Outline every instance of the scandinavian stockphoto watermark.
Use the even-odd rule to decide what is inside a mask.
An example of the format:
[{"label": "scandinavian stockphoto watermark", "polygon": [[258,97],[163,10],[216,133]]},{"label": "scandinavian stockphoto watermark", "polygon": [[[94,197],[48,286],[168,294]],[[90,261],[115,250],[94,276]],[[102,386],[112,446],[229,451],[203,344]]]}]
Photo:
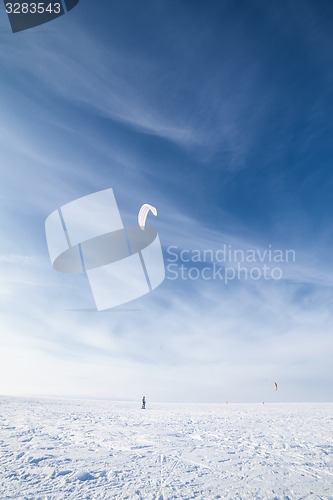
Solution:
[{"label": "scandinavian stockphoto watermark", "polygon": [[56,271],[74,274],[82,273],[86,275],[98,311],[108,310],[141,297],[158,287],[166,278],[171,281],[178,280],[218,280],[226,284],[236,280],[282,280],[285,266],[296,261],[296,251],[275,249],[270,244],[265,248],[236,249],[232,244],[224,244],[218,249],[185,249],[174,245],[166,248],[164,259],[158,234],[155,229],[146,226],[146,221],[149,214],[158,215],[155,206],[147,204],[142,205],[138,214],[138,225],[133,227],[124,227],[113,190],[109,188],[77,199],[64,205],[50,214],[45,223],[46,238],[52,266]]},{"label": "scandinavian stockphoto watermark", "polygon": [[166,253],[166,279],[171,280],[202,280],[206,281],[213,280],[220,281],[225,284],[237,280],[250,280],[254,281],[263,280],[272,280],[277,281],[283,279],[283,272],[285,265],[296,262],[296,254],[295,250],[289,249],[276,249],[269,245],[265,248],[252,248],[244,249],[236,248],[230,244],[224,244],[219,248],[214,250],[210,249],[181,249],[176,246],[168,246]]},{"label": "scandinavian stockphoto watermark", "polygon": [[65,273],[85,273],[98,311],[110,309],[141,297],[156,288],[165,280],[165,270],[162,250],[158,234],[154,229],[146,226],[146,220],[149,213],[157,214],[157,210],[152,205],[144,204],[141,208],[138,215],[138,225],[133,227],[124,227],[115,197],[111,188],[82,197],[64,205],[50,214],[45,223],[46,238],[51,262],[54,270]]}]

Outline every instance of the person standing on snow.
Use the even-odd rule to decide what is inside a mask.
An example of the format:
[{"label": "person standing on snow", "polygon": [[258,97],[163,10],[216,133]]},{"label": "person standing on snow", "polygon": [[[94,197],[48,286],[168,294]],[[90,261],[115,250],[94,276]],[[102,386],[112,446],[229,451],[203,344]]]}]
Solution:
[{"label": "person standing on snow", "polygon": [[145,396],[143,396],[142,401],[142,409],[145,409],[146,407],[146,403]]}]

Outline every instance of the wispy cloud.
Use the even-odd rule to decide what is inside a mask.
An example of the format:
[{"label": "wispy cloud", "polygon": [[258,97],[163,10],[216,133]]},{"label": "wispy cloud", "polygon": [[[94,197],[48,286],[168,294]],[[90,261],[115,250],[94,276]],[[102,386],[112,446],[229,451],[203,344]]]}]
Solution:
[{"label": "wispy cloud", "polygon": [[[0,375],[6,393],[21,393],[136,398],[146,391],[151,399],[192,400],[270,400],[273,379],[282,383],[284,400],[329,398],[328,385],[332,383],[331,360],[331,290],[333,278],[330,262],[323,258],[323,241],[330,241],[329,231],[313,242],[300,212],[292,214],[301,237],[289,238],[295,224],[284,226],[277,208],[277,227],[255,227],[247,224],[246,209],[234,212],[220,199],[219,184],[235,179],[231,193],[242,206],[237,187],[237,171],[249,165],[249,174],[239,180],[247,189],[247,181],[258,178],[257,190],[253,188],[253,200],[260,194],[263,168],[258,172],[251,155],[276,110],[277,83],[265,80],[269,49],[257,57],[263,45],[249,42],[241,29],[227,37],[229,43],[216,48],[211,39],[212,24],[208,22],[203,33],[192,25],[190,43],[180,21],[161,25],[162,50],[144,50],[144,46],[131,50],[120,42],[106,45],[92,28],[72,24],[71,34],[55,23],[49,33],[34,32],[4,39],[0,59],[4,72],[1,84],[2,114],[0,125],[1,164],[0,311],[1,330]],[[159,209],[155,222],[166,254],[169,245],[188,250],[218,250],[226,244],[243,251],[251,249],[265,251],[274,233],[273,248],[296,250],[296,262],[281,264],[283,279],[277,282],[234,281],[226,285],[218,281],[166,281],[156,291],[123,309],[100,314],[79,309],[94,309],[86,278],[55,273],[48,259],[44,231],[45,218],[56,208],[79,197],[112,186],[125,224],[135,224],[139,207],[148,201]],[[259,150],[268,167],[289,156],[283,132],[272,127],[269,144]],[[275,195],[278,205],[283,203],[290,165],[271,180],[268,196]],[[285,123],[291,124],[296,109],[285,109]]]},{"label": "wispy cloud", "polygon": [[[62,99],[74,105],[128,126],[137,131],[160,137],[182,147],[205,162],[219,155],[227,168],[240,168],[249,152],[253,142],[264,123],[265,111],[273,101],[274,96],[259,90],[260,68],[251,53],[245,65],[238,67],[236,55],[240,52],[225,52],[212,79],[210,74],[211,66],[205,67],[205,47],[198,48],[198,66],[202,65],[191,78],[182,68],[186,63],[188,52],[178,54],[178,58],[171,59],[165,54],[163,58],[139,51],[133,54],[123,47],[105,46],[96,36],[79,26],[72,27],[71,34],[59,30],[43,36],[43,44],[37,31],[28,37],[6,40],[6,53],[2,55],[2,62],[12,71],[19,68],[32,85],[40,86],[51,96]],[[259,97],[255,112],[249,110],[249,103]],[[172,35],[181,38],[182,34],[180,29]],[[251,129],[246,121],[251,112]],[[30,97],[37,101],[37,96],[31,91]],[[23,60],[21,56],[23,45],[26,55]]]},{"label": "wispy cloud", "polygon": [[[288,280],[275,283],[260,283],[240,281],[226,285],[220,282],[191,281],[180,283],[167,281],[152,294],[134,303],[133,310],[116,310],[105,313],[79,311],[87,303],[89,292],[85,279],[54,273],[44,257],[41,261],[3,256],[2,286],[13,292],[2,296],[2,341],[5,348],[2,353],[2,370],[12,373],[8,366],[14,357],[19,360],[16,371],[23,377],[28,370],[27,387],[34,387],[33,393],[47,394],[51,387],[54,394],[93,395],[118,397],[120,393],[117,381],[127,366],[131,374],[125,375],[122,395],[133,399],[140,387],[148,387],[151,397],[182,400],[185,391],[187,400],[205,400],[218,388],[222,400],[270,400],[272,396],[266,387],[276,378],[290,388],[283,398],[295,399],[295,392],[300,391],[299,399],[316,399],[316,387],[300,389],[309,376],[320,383],[321,377],[330,377],[330,363],[331,335],[329,325],[333,318],[328,305],[331,301],[328,287],[313,287],[314,276],[291,285]],[[194,245],[198,248],[216,245],[218,234],[210,235],[201,227]],[[39,373],[43,366],[48,368],[49,375],[44,380]],[[12,381],[16,388],[20,386],[17,373]],[[39,368],[35,374],[31,367],[35,362]],[[188,240],[184,231],[180,243]],[[83,376],[87,382],[80,386]],[[174,233],[170,228],[169,238]]]}]

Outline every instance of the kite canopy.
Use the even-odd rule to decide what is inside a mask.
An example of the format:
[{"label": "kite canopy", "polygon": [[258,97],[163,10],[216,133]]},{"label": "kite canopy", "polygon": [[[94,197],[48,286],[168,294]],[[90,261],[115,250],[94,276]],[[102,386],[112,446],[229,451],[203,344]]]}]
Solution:
[{"label": "kite canopy", "polygon": [[278,390],[278,386],[277,382],[274,382],[275,390],[276,392]]},{"label": "kite canopy", "polygon": [[157,209],[153,206],[149,204],[144,204],[140,209],[138,216],[138,222],[141,229],[144,230],[147,217],[150,211],[152,212],[154,216],[157,216]]}]

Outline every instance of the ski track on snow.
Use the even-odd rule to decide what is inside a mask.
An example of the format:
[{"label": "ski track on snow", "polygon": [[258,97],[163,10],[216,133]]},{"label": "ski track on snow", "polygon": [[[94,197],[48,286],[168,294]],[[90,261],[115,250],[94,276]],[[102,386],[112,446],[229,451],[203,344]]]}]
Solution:
[{"label": "ski track on snow", "polygon": [[333,499],[333,404],[256,404],[200,405],[152,404],[144,411],[140,409],[140,404],[88,401],[10,398],[2,397],[0,401],[0,498],[30,500],[73,499],[141,499],[147,500],[208,499]]}]

